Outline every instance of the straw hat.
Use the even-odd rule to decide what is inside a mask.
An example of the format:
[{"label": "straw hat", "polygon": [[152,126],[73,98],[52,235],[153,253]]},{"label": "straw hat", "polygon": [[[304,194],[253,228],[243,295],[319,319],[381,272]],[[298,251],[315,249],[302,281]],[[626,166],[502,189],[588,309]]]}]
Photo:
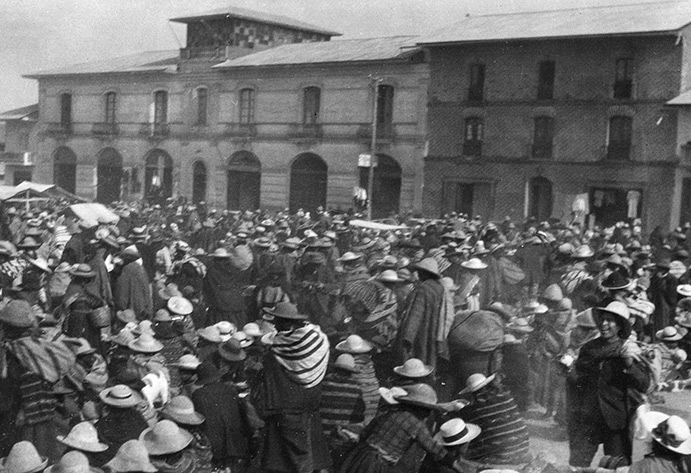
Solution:
[{"label": "straw hat", "polygon": [[410,385],[405,387],[406,394],[397,398],[400,403],[405,403],[427,408],[432,409],[437,409],[438,398],[434,388],[427,384],[421,383],[419,384]]},{"label": "straw hat", "polygon": [[244,326],[242,331],[246,334],[251,337],[260,337],[264,335],[258,324],[254,323],[255,322],[250,322]]},{"label": "straw hat", "polygon": [[691,297],[691,284],[681,284],[683,285],[678,285],[676,289],[677,293],[684,297]]},{"label": "straw hat", "polygon": [[108,445],[99,442],[96,429],[91,422],[81,422],[73,427],[67,436],[61,435],[57,435],[57,440],[63,444],[78,450],[89,452],[102,452],[108,449]]},{"label": "straw hat", "polygon": [[139,439],[145,446],[150,455],[166,455],[179,452],[188,446],[193,441],[193,436],[186,430],[180,428],[175,422],[166,419],[158,422],[152,427],[145,430],[140,434]]},{"label": "straw hat", "polygon": [[45,470],[45,473],[104,473],[100,468],[90,467],[88,458],[82,453],[78,451],[70,451],[64,455],[57,463]]},{"label": "straw hat", "polygon": [[336,359],[333,364],[334,367],[348,371],[354,373],[361,372],[358,368],[355,363],[354,357],[349,353],[341,353]]},{"label": "straw hat", "polygon": [[73,266],[68,272],[74,277],[90,278],[96,276],[96,272],[87,264],[78,264],[80,265]]},{"label": "straw hat", "polygon": [[399,397],[407,395],[407,392],[403,388],[399,387],[393,387],[389,389],[388,388],[380,387],[379,389],[379,393],[382,399],[386,402],[391,405],[399,404],[398,399]]},{"label": "straw hat", "polygon": [[481,432],[481,428],[477,425],[473,424],[466,424],[461,418],[454,418],[441,425],[439,433],[435,434],[435,439],[443,445],[446,446],[453,446],[467,443],[478,437]]},{"label": "straw hat", "polygon": [[197,332],[200,338],[213,343],[219,343],[223,342],[223,341],[217,327],[213,326],[209,326],[202,329],[198,329]]},{"label": "straw hat", "polygon": [[183,297],[179,296],[174,296],[169,299],[167,303],[167,307],[171,314],[180,315],[190,315],[193,311],[193,306],[191,302],[187,299]]},{"label": "straw hat", "polygon": [[123,309],[125,310],[118,311],[116,312],[116,316],[121,322],[126,324],[132,322],[136,323],[137,322],[137,318],[135,312],[131,309]]},{"label": "straw hat", "polygon": [[121,330],[118,334],[110,338],[110,341],[118,345],[123,346],[129,346],[129,343],[136,340],[136,337],[132,331],[128,330]]},{"label": "straw hat", "polygon": [[358,335],[352,334],[347,337],[346,339],[340,342],[335,346],[336,350],[344,352],[353,354],[357,354],[368,353],[373,349],[373,345]]},{"label": "straw hat", "polygon": [[408,378],[421,378],[425,377],[429,375],[433,372],[434,368],[430,366],[426,365],[419,359],[415,358],[410,358],[412,359],[407,360],[403,365],[394,367],[393,371],[400,376]]},{"label": "straw hat", "polygon": [[147,333],[143,333],[139,338],[129,343],[128,346],[131,350],[143,353],[157,353],[163,349],[163,344],[157,340],[151,335]]},{"label": "straw hat", "polygon": [[584,244],[576,248],[571,257],[575,259],[586,259],[590,258],[594,256],[594,252],[590,246],[586,244]]},{"label": "straw hat", "polygon": [[231,337],[231,339],[236,340],[240,345],[243,349],[248,347],[252,345],[253,344],[253,340],[243,331],[236,331]]},{"label": "straw hat", "polygon": [[214,325],[217,329],[223,342],[230,340],[231,336],[235,333],[237,329],[235,325],[228,321],[220,321]]},{"label": "straw hat", "polygon": [[158,309],[155,314],[153,321],[156,322],[168,322],[172,321],[172,319],[169,312],[165,309]]},{"label": "straw hat", "polygon": [[224,359],[230,361],[241,361],[246,360],[247,356],[241,345],[239,341],[231,338],[231,339],[221,344],[218,351],[219,355]]},{"label": "straw hat", "polygon": [[438,278],[440,277],[438,262],[433,258],[425,258],[414,266],[414,269],[426,272]]},{"label": "straw hat", "polygon": [[187,425],[201,425],[205,420],[204,416],[195,411],[193,402],[187,396],[180,395],[171,399],[169,403],[165,405],[161,412],[164,417],[168,418],[177,423]]},{"label": "straw hat", "polygon": [[687,423],[680,417],[674,415],[668,417],[652,429],[651,434],[654,440],[667,449],[682,455],[691,455],[691,432]]},{"label": "straw hat", "polygon": [[272,309],[265,309],[265,312],[272,316],[292,320],[307,320],[307,316],[303,314],[299,314],[297,308],[294,304],[287,302],[280,302]]},{"label": "straw hat", "polygon": [[508,331],[518,333],[530,333],[534,331],[534,328],[531,326],[526,318],[519,317],[514,320],[505,326]]},{"label": "straw hat", "polygon": [[178,287],[176,283],[169,283],[158,291],[158,294],[161,299],[167,301],[172,297],[179,296],[177,297],[183,296]]},{"label": "straw hat", "polygon": [[491,383],[495,378],[495,373],[488,377],[481,373],[476,373],[469,376],[466,382],[466,387],[459,394],[463,394],[475,392]]},{"label": "straw hat", "polygon": [[599,324],[601,316],[605,313],[613,315],[619,320],[619,325],[621,328],[620,336],[627,339],[631,331],[631,326],[629,322],[630,318],[630,311],[624,303],[617,301],[613,301],[605,307],[594,308],[593,315],[595,322]]},{"label": "straw hat", "polygon": [[152,336],[156,334],[152,328],[152,321],[150,320],[142,320],[133,331],[134,334],[140,335],[147,334]]},{"label": "straw hat", "polygon": [[48,462],[46,457],[40,456],[33,444],[28,441],[20,441],[13,445],[7,457],[0,459],[0,471],[11,473],[34,473],[44,470]]},{"label": "straw hat", "polygon": [[185,354],[180,357],[176,362],[171,365],[180,369],[192,370],[196,370],[202,362],[194,355],[192,354]]},{"label": "straw hat", "polygon": [[485,269],[489,266],[488,265],[484,263],[478,258],[472,258],[467,261],[462,262],[461,265],[464,268],[474,270],[480,270]]},{"label": "straw hat", "polygon": [[11,300],[0,312],[0,322],[14,327],[25,328],[31,327],[35,325],[36,321],[31,305],[27,302],[23,300]]},{"label": "straw hat", "polygon": [[217,248],[211,255],[213,258],[226,259],[231,257],[231,255],[227,250],[226,248],[220,247],[222,248]]},{"label": "straw hat", "polygon": [[158,471],[156,467],[149,461],[149,453],[143,443],[138,440],[127,440],[120,448],[112,460],[104,465],[110,468],[113,473],[138,472],[152,473]]},{"label": "straw hat", "polygon": [[673,326],[668,326],[663,329],[658,331],[657,331],[655,335],[657,339],[663,342],[672,342],[680,340],[684,337],[680,330]]},{"label": "straw hat", "polygon": [[376,278],[379,281],[385,283],[395,283],[402,282],[402,279],[399,279],[397,272],[394,270],[389,269],[381,272]]},{"label": "straw hat", "polygon": [[106,404],[114,407],[123,408],[135,407],[142,399],[140,395],[129,387],[123,384],[119,384],[105,389],[99,393],[100,400]]}]

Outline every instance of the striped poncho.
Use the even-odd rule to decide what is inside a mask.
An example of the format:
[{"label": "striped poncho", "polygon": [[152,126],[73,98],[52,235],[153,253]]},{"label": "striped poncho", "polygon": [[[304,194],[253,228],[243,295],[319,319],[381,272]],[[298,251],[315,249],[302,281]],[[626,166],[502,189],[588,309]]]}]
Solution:
[{"label": "striped poncho", "polygon": [[305,388],[311,388],[317,386],[324,378],[328,362],[329,352],[329,342],[327,337],[317,325],[308,324],[287,332],[279,332],[275,334],[271,347],[271,351],[277,361],[284,369],[291,380]]}]

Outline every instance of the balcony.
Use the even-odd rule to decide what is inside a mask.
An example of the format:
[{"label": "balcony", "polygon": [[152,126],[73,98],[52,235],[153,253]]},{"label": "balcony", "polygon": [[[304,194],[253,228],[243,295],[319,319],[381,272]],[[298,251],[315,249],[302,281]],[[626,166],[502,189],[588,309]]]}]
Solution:
[{"label": "balcony", "polygon": [[63,138],[67,136],[72,134],[72,123],[50,122],[46,124],[44,132],[48,135],[58,138]]},{"label": "balcony", "polygon": [[[395,131],[393,123],[378,123],[377,126],[377,140],[381,140],[386,141],[395,139]],[[372,135],[372,124],[361,124],[358,129],[356,133],[358,138],[365,140],[371,141]]]},{"label": "balcony", "polygon": [[552,159],[553,155],[553,145],[550,141],[550,143],[533,143],[531,146],[531,155],[533,159],[541,160],[545,160]]},{"label": "balcony", "polygon": [[146,137],[150,139],[159,140],[164,138],[169,135],[169,127],[168,123],[143,123],[140,129],[140,135]]},{"label": "balcony", "polygon": [[92,134],[98,137],[106,137],[118,135],[119,131],[118,125],[114,123],[109,123],[104,122],[100,123],[94,123],[91,130]]},{"label": "balcony", "polygon": [[302,123],[294,123],[289,125],[288,133],[288,137],[295,139],[319,139],[323,137],[323,129],[321,124],[315,123],[304,124]]},{"label": "balcony", "polygon": [[256,124],[252,123],[229,123],[223,131],[223,135],[227,137],[242,138],[246,138],[253,137],[257,135],[257,129]]},{"label": "balcony", "polygon": [[610,143],[606,148],[604,159],[608,161],[627,161],[631,160],[631,156],[632,146],[627,143],[619,144],[621,143]]}]

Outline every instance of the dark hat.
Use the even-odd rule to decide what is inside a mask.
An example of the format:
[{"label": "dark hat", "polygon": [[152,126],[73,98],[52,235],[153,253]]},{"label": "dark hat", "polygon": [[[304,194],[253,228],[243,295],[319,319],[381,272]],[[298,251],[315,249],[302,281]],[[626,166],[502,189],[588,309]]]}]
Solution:
[{"label": "dark hat", "polygon": [[219,355],[224,359],[230,361],[244,361],[247,357],[246,353],[242,347],[241,342],[232,338],[226,342],[222,343],[219,347]]},{"label": "dark hat", "polygon": [[265,309],[265,312],[275,317],[292,320],[307,320],[308,318],[306,315],[298,313],[297,306],[291,303],[287,302],[280,302],[272,309]]},{"label": "dark hat", "polygon": [[630,285],[632,281],[624,277],[619,271],[614,271],[602,282],[602,286],[607,289],[611,290],[615,290],[624,289]]}]

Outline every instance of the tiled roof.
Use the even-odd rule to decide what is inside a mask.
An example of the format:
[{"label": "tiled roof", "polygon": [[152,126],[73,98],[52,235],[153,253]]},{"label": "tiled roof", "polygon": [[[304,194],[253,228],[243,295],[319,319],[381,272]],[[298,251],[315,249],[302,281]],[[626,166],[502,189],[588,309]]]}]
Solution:
[{"label": "tiled roof", "polygon": [[35,104],[0,113],[0,121],[20,120],[31,121],[36,121],[38,118],[38,104]]},{"label": "tiled roof", "polygon": [[298,21],[288,17],[266,13],[238,7],[230,6],[201,13],[193,16],[173,18],[170,21],[185,23],[197,22],[201,20],[220,19],[230,17],[287,27],[288,28],[322,34],[332,36],[340,36],[341,33],[325,29],[321,27]]},{"label": "tiled roof", "polygon": [[149,51],[116,58],[104,59],[91,62],[83,63],[46,70],[25,75],[24,77],[31,78],[59,75],[86,74],[97,74],[123,72],[129,73],[148,72],[175,72],[177,69],[177,64],[179,60],[179,50],[166,50],[164,51]]},{"label": "tiled roof", "polygon": [[238,58],[229,60],[215,66],[215,68],[249,67],[327,63],[389,60],[406,57],[419,50],[416,46],[417,36],[397,36],[393,37],[341,40],[318,42],[300,43],[280,46]]},{"label": "tiled roof", "polygon": [[495,14],[474,16],[470,15],[421,39],[420,44],[433,44],[555,38],[665,33],[678,31],[691,22],[691,1],[684,0],[634,4],[599,6],[593,7],[505,14]]}]

